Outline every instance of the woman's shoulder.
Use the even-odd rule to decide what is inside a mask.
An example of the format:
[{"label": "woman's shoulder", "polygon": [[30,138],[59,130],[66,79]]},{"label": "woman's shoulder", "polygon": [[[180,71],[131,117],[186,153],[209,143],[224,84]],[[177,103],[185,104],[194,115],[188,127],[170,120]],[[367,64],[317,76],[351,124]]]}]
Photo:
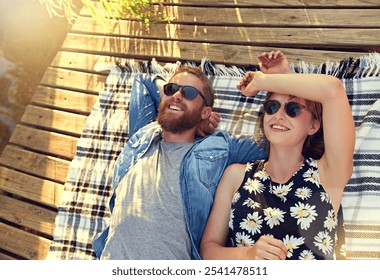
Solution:
[{"label": "woman's shoulder", "polygon": [[246,164],[236,163],[234,163],[230,165],[225,169],[225,173],[231,174],[232,175],[237,172],[244,172],[248,163]]},{"label": "woman's shoulder", "polygon": [[247,165],[248,164],[246,164],[235,163],[228,166],[227,167],[224,172],[223,176],[224,178],[223,179],[235,184],[236,183],[237,184],[241,182],[244,177],[246,171]]},{"label": "woman's shoulder", "polygon": [[244,164],[235,163],[228,166],[225,171],[229,177],[236,177],[243,178],[247,176],[247,174],[258,171],[263,169],[265,162],[265,160],[254,160],[248,162]]}]

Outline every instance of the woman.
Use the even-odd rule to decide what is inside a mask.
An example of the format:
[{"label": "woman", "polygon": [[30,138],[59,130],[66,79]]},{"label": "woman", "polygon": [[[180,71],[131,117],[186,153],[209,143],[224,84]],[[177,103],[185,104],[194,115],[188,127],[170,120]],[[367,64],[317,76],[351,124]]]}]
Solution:
[{"label": "woman", "polygon": [[[201,244],[201,254],[203,259],[336,259],[335,249],[337,243],[338,223],[338,214],[344,189],[352,173],[355,136],[354,123],[346,93],[340,80],[332,76],[320,74],[290,74],[288,61],[280,51],[260,54],[260,71],[246,73],[238,86],[245,96],[254,96],[260,89],[268,92],[266,100],[263,104],[264,112],[262,123],[264,133],[269,143],[269,156],[267,160],[251,162],[245,165],[235,164],[228,167],[225,171],[219,185]],[[271,74],[275,72],[283,72],[287,69],[286,74]]]}]

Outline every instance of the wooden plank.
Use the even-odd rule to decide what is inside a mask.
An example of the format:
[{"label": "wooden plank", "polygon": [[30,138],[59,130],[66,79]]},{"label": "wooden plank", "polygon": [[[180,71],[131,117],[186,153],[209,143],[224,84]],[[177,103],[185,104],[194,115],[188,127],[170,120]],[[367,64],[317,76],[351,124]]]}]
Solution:
[{"label": "wooden plank", "polygon": [[196,22],[197,24],[202,23],[209,25],[234,26],[254,26],[269,27],[273,26],[292,27],[374,27],[379,27],[379,9],[299,9],[293,8],[275,9],[255,8],[251,9],[247,8],[238,8],[236,9],[215,7],[215,9],[206,7],[205,8],[191,7],[187,8],[183,7],[181,9],[171,8],[168,13],[174,16],[173,23],[182,22],[180,23]]},{"label": "wooden plank", "polygon": [[[188,60],[200,62],[201,58],[207,58],[216,63],[231,63],[244,65],[250,62],[254,63],[258,62],[256,56],[262,52],[275,49],[283,51],[287,56],[290,61],[295,62],[306,61],[313,64],[319,64],[325,62],[327,59],[333,62],[337,62],[350,56],[358,58],[363,52],[317,50],[297,49],[269,46],[260,46],[259,47],[238,45],[234,46],[223,44],[201,43],[175,41],[135,39],[131,38],[124,38],[109,36],[105,37],[101,36],[94,36],[75,34],[68,34],[62,48],[67,51],[83,51],[83,47],[90,53],[107,55],[112,52],[116,56],[124,58],[146,59],[150,60],[155,57],[158,61],[165,61]],[[117,52],[115,49],[115,44],[117,44]]]},{"label": "wooden plank", "polygon": [[93,106],[96,102],[99,96],[95,95],[87,94],[80,92],[72,91],[48,87],[40,85],[37,89],[32,99],[32,103],[42,106],[46,106],[61,110],[76,112],[83,114],[89,115],[91,111]]},{"label": "wooden plank", "polygon": [[[327,59],[337,62],[348,57],[358,58],[361,54],[378,50],[380,45],[379,33],[380,29],[374,27],[380,27],[379,9],[300,9],[251,9],[245,8],[236,10],[232,8],[220,8],[219,2],[214,2],[216,8],[193,8],[190,0],[189,6],[177,7],[181,14],[181,21],[187,24],[151,24],[148,32],[142,23],[130,21],[118,21],[116,30],[117,36],[102,40],[98,37],[99,43],[89,43],[87,39],[82,41],[77,37],[67,38],[65,48],[69,51],[79,51],[86,42],[90,49],[84,50],[91,53],[139,59],[149,59],[153,56],[159,60],[167,61],[182,60],[194,60],[198,61],[203,57],[207,57],[218,63],[228,63],[247,64],[246,54],[251,54],[252,46],[257,50],[250,61],[256,62],[256,54],[269,49],[280,49],[285,52],[291,61],[298,61],[303,60],[312,63],[320,64]],[[94,35],[104,34],[104,30],[91,19],[81,17],[73,27],[73,32],[87,32]],[[221,49],[215,42],[233,45],[238,43],[242,46],[220,47],[226,51],[215,58],[213,54],[213,48]],[[283,24],[293,23],[297,26],[317,26],[317,29],[285,28],[277,28]],[[239,24],[245,26],[253,23],[262,27],[248,27],[235,29],[229,25]],[[314,5],[308,1],[307,5],[325,7],[331,5],[317,1]],[[363,3],[360,1],[348,1],[347,6],[353,6]],[[241,58],[237,59],[234,53],[237,48],[241,54]],[[363,28],[349,28],[340,29],[335,27],[360,26]],[[92,45],[97,49],[102,48],[102,43],[106,44],[101,52],[97,52]],[[372,2],[368,6],[379,7],[379,3]],[[276,6],[278,1],[263,1]],[[205,24],[219,24],[224,26],[201,26]],[[320,26],[333,26],[334,28],[320,28]],[[266,27],[273,24],[277,27],[271,28]],[[134,37],[128,38],[123,41],[124,36]],[[203,45],[196,46],[195,41]],[[80,44],[77,48],[73,44]],[[327,51],[334,51],[327,55]],[[228,61],[231,56],[234,60]],[[210,43],[205,47],[204,43]]]},{"label": "wooden plank", "polygon": [[241,44],[257,46],[264,46],[275,45],[283,47],[296,48],[309,48],[348,49],[372,49],[379,48],[380,44],[380,38],[375,34],[380,34],[380,28],[374,29],[337,29],[333,28],[329,29],[323,28],[314,29],[308,28],[250,28],[238,29],[231,27],[219,27],[205,28],[196,32],[193,31],[187,26],[178,31],[180,37],[183,38],[187,36],[191,36],[191,32],[198,38],[202,38],[205,33],[210,34],[204,41],[209,42],[231,44],[235,41],[235,44]]},{"label": "wooden plank", "polygon": [[[52,61],[51,66],[58,67],[74,69],[80,71],[92,71],[96,68],[103,68],[122,60],[122,58],[116,56],[112,53],[106,53],[108,54],[101,53],[97,54],[87,53],[72,51],[66,51],[60,50],[57,54],[54,60]],[[37,95],[42,87],[44,92],[46,87],[45,87],[41,85],[37,90]],[[61,102],[58,102],[53,105],[58,106],[62,104]],[[65,104],[67,102],[64,100],[61,101]]]},{"label": "wooden plank", "polygon": [[42,79],[40,84],[42,85],[61,88],[71,90],[90,93],[93,94],[97,94],[102,88],[106,79],[106,74],[96,73],[93,69],[92,73],[79,72],[66,69],[48,67]]},{"label": "wooden plank", "polygon": [[25,150],[9,145],[7,145],[3,151],[0,158],[0,163],[4,165],[26,173],[31,174],[60,183],[65,183],[66,179],[68,173],[69,161],[49,156],[39,154],[29,151]]},{"label": "wooden plank", "polygon": [[[380,24],[378,29],[348,29],[344,31],[344,37],[342,37],[342,29],[336,28],[274,28],[252,27],[239,28],[230,26],[226,27],[214,26],[195,27],[187,25],[175,26],[177,25],[152,25],[149,31],[141,29],[140,23],[135,22],[131,25],[138,25],[134,29],[120,23],[119,31],[122,36],[128,36],[145,39],[149,39],[189,41],[203,43],[207,42],[212,43],[220,43],[232,45],[270,46],[276,46],[296,48],[324,48],[335,49],[339,48],[344,49],[369,49],[380,48],[380,37],[376,35],[380,34]],[[118,43],[123,44],[123,39],[120,38]],[[173,32],[168,32],[168,30],[173,30]],[[139,29],[139,32],[134,31]]]},{"label": "wooden plank", "polygon": [[39,151],[43,153],[64,158],[71,160],[75,155],[78,138],[70,136],[64,135],[58,133],[46,131],[18,124],[14,130],[10,139],[10,142],[19,146],[23,146],[33,150]]},{"label": "wooden plank", "polygon": [[247,6],[262,7],[260,6],[269,7],[379,7],[380,5],[379,0],[331,0],[327,1],[315,0],[307,0],[309,1],[301,0],[262,0],[258,1],[246,0],[206,0],[202,1],[196,0],[180,0],[173,3],[173,1],[164,1],[162,5],[179,5],[202,6]]},{"label": "wooden plank", "polygon": [[57,207],[61,194],[64,188],[64,185],[59,183],[29,175],[22,172],[16,171],[12,169],[0,166],[0,189],[18,196],[52,207]]},{"label": "wooden plank", "polygon": [[[380,38],[376,35],[380,34],[380,28],[374,29],[365,29],[361,28],[345,29],[343,33],[341,28],[271,28],[263,27],[248,27],[240,28],[236,27],[206,26],[178,25],[173,24],[169,25],[157,24],[151,25],[150,30],[143,29],[140,22],[131,22],[121,21],[118,27],[118,33],[123,37],[133,37],[145,39],[175,40],[198,42],[221,43],[233,45],[253,45],[257,46],[274,45],[285,47],[286,46],[294,48],[328,48],[332,49],[341,48],[360,49],[379,48],[380,44]],[[101,34],[102,27],[95,25],[92,20],[86,19],[87,20],[77,22],[76,27],[82,30],[87,30],[92,28],[98,31],[96,34]]]},{"label": "wooden plank", "polygon": [[73,135],[79,137],[81,134],[86,121],[86,116],[73,113],[65,112],[37,106],[32,105],[28,105],[26,108],[21,120],[22,123],[33,125],[45,129],[64,133],[69,135]]},{"label": "wooden plank", "polygon": [[50,240],[33,234],[13,227],[2,223],[0,223],[0,248],[15,254],[22,257],[26,259],[35,260],[42,260],[46,258],[50,245],[51,241]]},{"label": "wooden plank", "polygon": [[[213,7],[185,6],[180,7],[176,6],[166,6],[166,13],[173,17],[172,23],[200,24],[230,26],[262,26],[266,27],[275,26],[300,27],[379,27],[379,9],[366,9],[358,8],[354,9],[332,8],[313,9],[290,7],[280,8],[262,8],[254,7],[250,8],[244,7],[236,8],[234,7],[228,8],[217,5]],[[137,20],[134,16],[128,14],[124,19],[131,20]],[[72,30],[76,30],[75,24]]]},{"label": "wooden plank", "polygon": [[56,212],[39,206],[33,205],[29,203],[3,195],[0,195],[0,205],[3,205],[0,208],[0,218],[8,221],[21,227],[25,227],[51,236],[53,235],[54,223],[56,215]]},{"label": "wooden plank", "polygon": [[17,260],[15,258],[8,255],[4,253],[0,252],[0,260]]},{"label": "wooden plank", "polygon": [[[140,59],[150,59],[155,56],[159,61],[194,60],[198,61],[203,57],[207,57],[217,63],[226,63],[247,64],[246,54],[253,59],[248,60],[256,64],[256,55],[261,52],[273,49],[282,49],[291,61],[307,61],[311,63],[319,64],[327,60],[336,62],[348,57],[358,58],[361,54],[379,50],[380,42],[379,36],[380,18],[380,4],[376,1],[327,1],[306,1],[262,1],[252,4],[252,1],[239,2],[238,6],[245,3],[254,7],[261,5],[275,6],[276,9],[233,8],[235,2],[227,1],[231,8],[221,8],[222,4],[218,1],[201,1],[181,1],[180,6],[174,3],[170,4],[174,12],[178,13],[181,24],[151,24],[148,32],[142,23],[128,20],[120,21],[116,25],[117,36],[103,40],[105,45],[101,52],[95,52],[93,45],[98,49],[102,47],[102,40],[97,38],[98,43],[90,43],[86,40],[80,41],[78,37],[68,38],[64,47],[67,51],[79,51],[86,42],[91,49],[85,51],[92,53],[105,55]],[[104,30],[90,18],[80,17],[72,28],[73,32],[87,32],[94,35],[104,34]],[[215,54],[213,48],[225,50],[225,53]],[[314,9],[294,9],[298,6],[310,6]],[[358,8],[363,9],[342,9],[341,5]],[[316,29],[302,29],[297,27],[316,26]],[[230,25],[245,26],[245,28],[235,29]],[[229,48],[215,43],[232,44]],[[236,49],[241,57],[237,58],[235,54]],[[257,54],[251,55],[252,47]],[[298,28],[283,28],[290,25]],[[340,28],[349,26],[362,28]],[[79,43],[79,47],[75,48],[74,43]],[[334,28],[320,28],[324,26],[330,26]],[[330,6],[339,8],[325,9]],[[127,38],[123,41],[125,35],[133,38]],[[198,47],[195,42],[202,43]],[[204,5],[211,7],[199,8]],[[315,9],[320,6],[324,9]]]}]

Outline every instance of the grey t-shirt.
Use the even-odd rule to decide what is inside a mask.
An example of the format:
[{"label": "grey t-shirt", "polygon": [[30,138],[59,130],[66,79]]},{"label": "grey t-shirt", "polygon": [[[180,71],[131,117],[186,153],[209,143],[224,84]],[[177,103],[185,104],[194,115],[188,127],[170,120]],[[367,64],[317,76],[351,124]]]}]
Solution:
[{"label": "grey t-shirt", "polygon": [[181,161],[184,155],[191,147],[193,143],[170,143],[161,141],[152,145],[145,156],[137,161],[131,168],[118,187],[114,210],[111,219],[109,235],[101,259],[131,259],[135,260],[142,259],[179,259],[183,260],[191,259],[191,244],[184,217],[184,212],[179,181],[179,170]]}]

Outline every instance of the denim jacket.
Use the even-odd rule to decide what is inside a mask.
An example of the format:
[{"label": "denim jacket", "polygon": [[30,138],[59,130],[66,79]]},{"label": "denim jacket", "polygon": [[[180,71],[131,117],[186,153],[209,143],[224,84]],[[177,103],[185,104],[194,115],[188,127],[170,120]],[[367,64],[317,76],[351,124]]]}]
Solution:
[{"label": "denim jacket", "polygon": [[[216,189],[224,171],[227,166],[233,163],[245,163],[251,160],[258,159],[263,159],[266,155],[265,149],[260,148],[250,139],[237,139],[222,131],[218,131],[212,135],[196,139],[192,147],[185,155],[181,162],[180,171],[180,185],[184,209],[184,214],[191,242],[192,252],[192,259],[200,259],[199,248],[202,236],[213,202]],[[162,140],[162,130],[156,121],[145,126],[134,134],[127,143],[117,160],[115,167],[113,181],[113,194],[111,198],[110,205],[111,213],[113,209],[115,198],[115,190],[132,165],[144,155],[152,143]],[[134,105],[139,104],[141,109],[150,110],[151,115],[155,117],[155,105],[150,103],[152,97],[147,97],[146,93],[155,95],[158,91],[153,79],[143,90],[146,94],[139,94],[142,92],[131,92],[141,97]],[[97,256],[99,257],[104,248],[109,231],[109,227],[93,240],[93,247]],[[135,123],[132,123],[131,129],[135,131]],[[138,118],[134,121],[141,122],[142,118]],[[131,108],[132,112],[137,112],[132,109],[132,98],[131,100]]]}]

